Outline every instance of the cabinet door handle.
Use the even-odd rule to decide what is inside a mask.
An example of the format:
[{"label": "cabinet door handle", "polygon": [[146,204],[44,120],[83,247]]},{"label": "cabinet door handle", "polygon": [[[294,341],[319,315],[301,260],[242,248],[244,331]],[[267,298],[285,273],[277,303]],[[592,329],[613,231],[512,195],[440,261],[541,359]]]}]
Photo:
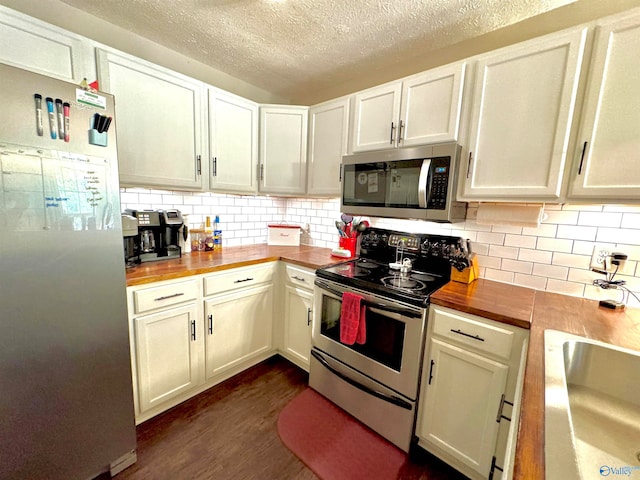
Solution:
[{"label": "cabinet door handle", "polygon": [[199,155],[197,155],[196,160],[197,170],[197,174],[200,175],[201,175],[201,156]]},{"label": "cabinet door handle", "polygon": [[430,362],[429,378],[428,383],[430,386],[433,376],[433,368],[435,364],[435,363],[432,359]]},{"label": "cabinet door handle", "polygon": [[300,277],[293,275],[295,276],[292,276],[293,279],[298,280],[302,282],[305,282],[306,280],[304,278]]},{"label": "cabinet door handle", "polygon": [[238,280],[234,281],[234,283],[241,283],[254,280],[254,278],[244,278],[246,279]]},{"label": "cabinet door handle", "polygon": [[467,179],[470,177],[472,158],[472,152],[469,152],[468,164],[466,177]]},{"label": "cabinet door handle", "polygon": [[466,337],[476,340],[484,342],[485,340],[481,337],[477,335],[473,335],[465,333],[458,329],[458,330],[451,329],[450,331],[456,334],[465,336]]},{"label": "cabinet door handle", "polygon": [[264,164],[260,164],[259,171],[259,178],[261,182],[264,178]]},{"label": "cabinet door handle", "polygon": [[211,314],[209,315],[208,316],[208,333],[211,335],[213,332],[213,315]]},{"label": "cabinet door handle", "polygon": [[340,165],[339,168],[339,181],[341,184],[342,180],[342,165]]},{"label": "cabinet door handle", "polygon": [[399,143],[403,141],[402,135],[404,126],[405,126],[402,120],[400,120],[399,125],[398,137],[398,141]]},{"label": "cabinet door handle", "polygon": [[212,172],[213,172],[212,176],[216,177],[217,175],[217,157],[213,157],[212,166]]},{"label": "cabinet door handle", "polygon": [[581,175],[583,166],[583,163],[585,155],[588,142],[586,140],[583,145],[582,153],[581,154],[581,158],[578,171],[578,175]]},{"label": "cabinet door handle", "polygon": [[394,131],[396,127],[395,128],[394,122],[391,122],[390,137],[390,144],[392,144],[393,146],[394,140]]},{"label": "cabinet door handle", "polygon": [[159,297],[154,299],[154,301],[160,301],[172,298],[178,297],[184,295],[184,294],[182,291],[181,293],[177,293],[169,295]]},{"label": "cabinet door handle", "polygon": [[307,321],[308,327],[311,323],[311,314],[312,310],[313,309],[309,308],[307,310]]},{"label": "cabinet door handle", "polygon": [[196,339],[196,322],[197,321],[193,320],[191,322],[191,336],[193,341],[197,340]]}]

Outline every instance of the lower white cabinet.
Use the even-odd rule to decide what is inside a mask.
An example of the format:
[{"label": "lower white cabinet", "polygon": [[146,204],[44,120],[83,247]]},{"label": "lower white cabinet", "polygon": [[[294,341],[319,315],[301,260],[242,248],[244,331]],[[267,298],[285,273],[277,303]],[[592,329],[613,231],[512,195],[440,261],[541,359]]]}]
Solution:
[{"label": "lower white cabinet", "polygon": [[528,335],[527,330],[438,306],[430,306],[428,342],[425,352],[416,433],[418,444],[472,479],[500,478],[500,469],[504,470],[502,479],[510,478],[518,424],[519,403]]},{"label": "lower white cabinet", "polygon": [[283,296],[283,340],[280,351],[283,356],[305,370],[309,372],[311,343],[311,325],[313,314],[313,288],[315,277],[314,271],[306,268],[286,264],[284,270],[285,274]]},{"label": "lower white cabinet", "polygon": [[203,367],[200,357],[202,342],[202,326],[197,317],[195,303],[186,305],[135,318],[135,334],[137,378],[139,407],[140,412],[145,412],[156,406],[161,405],[200,385],[203,380]]},{"label": "lower white cabinet", "polygon": [[229,294],[217,295],[205,300],[204,304],[206,331],[205,339],[206,375],[207,381],[247,361],[271,350],[273,344],[272,339],[273,285],[271,284],[245,289]]}]

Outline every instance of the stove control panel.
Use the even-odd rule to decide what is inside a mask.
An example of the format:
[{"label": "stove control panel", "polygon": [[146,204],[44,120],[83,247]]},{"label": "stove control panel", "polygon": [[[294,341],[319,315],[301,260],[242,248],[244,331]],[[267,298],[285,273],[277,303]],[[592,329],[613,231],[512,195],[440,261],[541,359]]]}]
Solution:
[{"label": "stove control panel", "polygon": [[420,241],[419,237],[415,236],[394,234],[390,234],[388,242],[388,245],[392,247],[401,248],[408,250],[418,251],[420,248]]}]

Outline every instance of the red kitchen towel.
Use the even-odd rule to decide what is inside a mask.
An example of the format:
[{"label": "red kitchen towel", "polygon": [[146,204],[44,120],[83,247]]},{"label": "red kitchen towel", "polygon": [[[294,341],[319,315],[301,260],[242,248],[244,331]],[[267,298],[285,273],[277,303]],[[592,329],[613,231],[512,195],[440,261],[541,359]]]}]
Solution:
[{"label": "red kitchen towel", "polygon": [[340,322],[340,341],[345,344],[352,345],[356,342],[363,344],[366,340],[365,307],[362,303],[363,297],[359,295],[348,292],[344,292],[342,296],[342,300]]}]

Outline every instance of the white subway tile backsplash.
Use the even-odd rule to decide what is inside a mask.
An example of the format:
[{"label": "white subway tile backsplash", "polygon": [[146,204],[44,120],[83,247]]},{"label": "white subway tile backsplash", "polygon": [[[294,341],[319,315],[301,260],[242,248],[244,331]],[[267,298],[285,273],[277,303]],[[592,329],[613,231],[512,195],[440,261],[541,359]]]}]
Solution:
[{"label": "white subway tile backsplash", "polygon": [[505,258],[513,259],[517,259],[519,250],[513,247],[507,247],[496,245],[490,245],[489,250],[489,255],[491,256]]},{"label": "white subway tile backsplash", "polygon": [[539,264],[534,264],[533,271],[534,275],[546,277],[550,279],[558,279],[563,280],[567,279],[568,275],[568,267],[551,265]]},{"label": "white subway tile backsplash", "polygon": [[557,239],[543,238],[539,238],[537,244],[537,250],[555,251],[560,252],[564,252],[568,253],[572,251],[573,244],[573,240]]},{"label": "white subway tile backsplash", "polygon": [[527,274],[530,275],[533,269],[533,263],[529,262],[525,262],[516,260],[507,259],[503,259],[501,266],[502,270],[510,271],[514,272]]},{"label": "white subway tile backsplash", "polygon": [[513,283],[514,277],[514,273],[506,271],[493,269],[489,268],[485,268],[485,278],[505,283]]},{"label": "white subway tile backsplash", "polygon": [[534,249],[537,241],[537,237],[533,236],[516,235],[512,234],[506,234],[504,244],[506,246],[527,248]]},{"label": "white subway tile backsplash", "polygon": [[477,241],[482,243],[486,243],[494,245],[504,245],[505,234],[500,233],[484,232],[484,231],[478,233],[477,237]]},{"label": "white subway tile backsplash", "polygon": [[558,228],[556,237],[558,238],[580,240],[591,241],[595,241],[597,231],[597,227],[577,226],[558,225]]},{"label": "white subway tile backsplash", "polygon": [[521,234],[525,235],[539,237],[545,237],[552,238],[556,237],[557,231],[557,225],[551,224],[540,224],[540,227],[524,227]]},{"label": "white subway tile backsplash", "polygon": [[[472,250],[478,255],[481,277],[541,290],[598,299],[603,298],[621,299],[622,290],[603,290],[593,285],[593,280],[605,276],[589,271],[589,260],[596,244],[626,253],[630,258],[615,279],[624,279],[631,290],[640,293],[640,205],[545,205],[546,218],[539,227],[523,227],[478,225],[475,219],[478,203],[470,203],[466,222],[449,224],[393,219],[369,218],[372,225],[404,231],[449,235],[472,239]],[[340,218],[339,198],[288,198],[245,195],[215,194],[207,192],[179,192],[142,188],[122,188],[120,197],[123,210],[127,208],[143,209],[176,208],[188,216],[189,225],[193,228],[200,227],[206,216],[220,215],[224,246],[246,245],[266,243],[267,223],[285,222],[310,226],[310,231],[302,235],[302,243],[328,248],[337,247],[338,237],[334,222]],[[640,306],[639,302],[629,295],[629,305]]]},{"label": "white subway tile backsplash", "polygon": [[514,284],[522,286],[539,290],[546,290],[546,284],[548,279],[545,277],[541,277],[516,273],[514,277]]},{"label": "white subway tile backsplash", "polygon": [[580,212],[578,224],[582,225],[600,227],[620,227],[622,219],[622,213],[606,212]]},{"label": "white subway tile backsplash", "polygon": [[548,252],[544,251],[529,249],[520,249],[519,251],[518,260],[527,261],[538,263],[547,264],[551,264],[552,258],[552,252]]},{"label": "white subway tile backsplash", "polygon": [[588,269],[591,257],[589,256],[570,254],[571,253],[554,252],[552,259],[552,264],[557,265],[578,268],[584,268]]}]

